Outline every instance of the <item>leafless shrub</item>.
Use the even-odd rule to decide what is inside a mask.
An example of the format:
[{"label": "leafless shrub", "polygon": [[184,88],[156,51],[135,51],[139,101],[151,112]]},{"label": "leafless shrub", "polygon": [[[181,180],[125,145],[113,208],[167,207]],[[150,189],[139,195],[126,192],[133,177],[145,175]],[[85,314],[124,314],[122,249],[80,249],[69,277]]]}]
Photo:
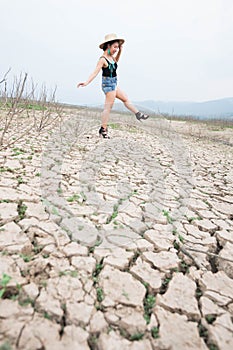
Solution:
[{"label": "leafless shrub", "polygon": [[[56,87],[50,94],[45,85],[43,85],[40,90],[38,94],[36,94],[36,89],[34,88],[32,89],[31,104],[28,106],[27,111],[28,116],[33,116],[34,120],[34,125],[36,132],[40,132],[45,129],[47,130],[51,128],[56,122],[60,122],[63,114],[63,109],[62,105],[56,102]],[[33,83],[32,81],[32,86],[34,86]]]},{"label": "leafless shrub", "polygon": [[0,81],[0,149],[9,147],[10,146],[26,136],[34,132],[40,133],[44,130],[48,131],[50,129],[56,124],[61,122],[63,114],[63,107],[55,101],[56,88],[49,96],[49,92],[44,84],[39,90],[32,80],[28,83],[28,74],[26,73],[14,78],[12,83],[8,85],[7,76],[10,70],[8,70]]}]

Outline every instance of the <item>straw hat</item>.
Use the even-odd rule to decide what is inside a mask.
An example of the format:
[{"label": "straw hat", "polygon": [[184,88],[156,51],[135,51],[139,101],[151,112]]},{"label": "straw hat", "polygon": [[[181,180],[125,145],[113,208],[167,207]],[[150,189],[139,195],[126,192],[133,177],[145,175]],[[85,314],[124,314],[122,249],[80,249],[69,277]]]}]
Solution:
[{"label": "straw hat", "polygon": [[100,47],[98,48],[103,49],[104,44],[110,41],[116,40],[117,41],[119,40],[121,44],[123,44],[125,40],[121,38],[119,38],[116,34],[112,33],[113,34],[109,34],[105,35],[104,41],[98,46]]}]

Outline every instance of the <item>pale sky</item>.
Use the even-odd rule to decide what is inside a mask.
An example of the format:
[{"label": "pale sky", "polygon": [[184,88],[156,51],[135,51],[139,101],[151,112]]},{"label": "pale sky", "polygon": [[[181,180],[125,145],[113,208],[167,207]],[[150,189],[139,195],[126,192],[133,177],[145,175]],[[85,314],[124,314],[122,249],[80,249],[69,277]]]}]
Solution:
[{"label": "pale sky", "polygon": [[84,88],[76,89],[76,84],[87,79],[94,69],[102,52],[98,46],[106,34],[114,33],[126,39],[118,71],[119,85],[133,101],[153,100],[168,101],[203,101],[233,96],[233,0],[117,0],[0,0],[0,79],[8,67],[12,68],[11,75],[26,71],[36,83],[44,83],[50,88],[57,86],[57,97],[60,102],[76,104],[104,103],[104,95],[101,89],[101,72],[91,84]]}]

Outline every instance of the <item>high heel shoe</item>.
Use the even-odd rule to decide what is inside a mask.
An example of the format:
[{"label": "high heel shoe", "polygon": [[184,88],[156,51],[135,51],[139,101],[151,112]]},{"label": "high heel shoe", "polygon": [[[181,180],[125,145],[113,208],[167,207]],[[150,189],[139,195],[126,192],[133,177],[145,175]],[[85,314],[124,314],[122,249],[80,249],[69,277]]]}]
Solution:
[{"label": "high heel shoe", "polygon": [[136,112],[138,113],[135,113],[135,115],[137,119],[137,120],[141,121],[142,120],[140,119],[145,120],[149,118],[149,115],[144,114],[140,112]]},{"label": "high heel shoe", "polygon": [[107,127],[106,129],[101,126],[101,128],[99,130],[99,136],[105,138],[109,139],[110,137],[108,135],[108,131]]}]

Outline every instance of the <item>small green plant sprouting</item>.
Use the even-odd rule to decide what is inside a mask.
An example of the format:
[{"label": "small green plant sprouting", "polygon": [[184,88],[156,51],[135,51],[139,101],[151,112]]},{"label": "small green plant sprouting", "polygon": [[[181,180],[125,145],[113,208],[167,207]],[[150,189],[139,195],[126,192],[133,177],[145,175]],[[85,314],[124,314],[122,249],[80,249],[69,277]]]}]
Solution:
[{"label": "small green plant sprouting", "polygon": [[67,309],[66,303],[63,303],[61,304],[61,308],[65,313]]},{"label": "small green plant sprouting", "polygon": [[49,319],[47,320],[51,320],[51,316],[45,311],[44,314],[44,318]]},{"label": "small green plant sprouting", "polygon": [[191,223],[196,220],[201,220],[203,219],[199,216],[195,217],[188,217],[186,216],[187,219],[189,223]]},{"label": "small green plant sprouting", "polygon": [[199,299],[200,299],[200,298],[203,294],[199,286],[198,286],[196,290],[196,294],[195,292],[196,296],[196,298]]},{"label": "small green plant sprouting", "polygon": [[144,305],[144,308],[146,312],[148,312],[152,311],[153,308],[155,304],[155,296],[149,294],[146,298]]},{"label": "small green plant sprouting", "polygon": [[98,338],[96,335],[91,335],[88,340],[88,343],[91,349],[97,348],[96,347],[97,344]]},{"label": "small green plant sprouting", "polygon": [[71,271],[70,272],[70,276],[73,277],[78,277],[78,272],[75,270]]},{"label": "small green plant sprouting", "polygon": [[68,275],[72,277],[76,277],[78,276],[78,272],[75,270],[65,270],[63,271],[59,271],[59,277],[63,276],[67,276]]},{"label": "small green plant sprouting", "polygon": [[[2,256],[8,256],[9,254],[10,253],[6,250],[3,250],[1,253]],[[1,232],[1,228],[0,230]]]},{"label": "small green plant sprouting", "polygon": [[173,243],[174,248],[179,251],[180,247],[179,243],[176,241]]},{"label": "small green plant sprouting", "polygon": [[142,284],[146,287],[144,288],[148,289],[149,283],[144,281],[142,281]]},{"label": "small green plant sprouting", "polygon": [[207,327],[204,327],[199,321],[198,328],[200,337],[205,338],[203,339],[207,339],[208,337],[208,332],[206,328]]},{"label": "small green plant sprouting", "polygon": [[2,276],[2,279],[0,281],[0,288],[1,286],[0,295],[0,299],[2,298],[6,290],[6,287],[9,282],[13,278],[8,275],[4,273]]},{"label": "small green plant sprouting", "polygon": [[9,172],[14,173],[14,170],[8,167],[9,168],[0,167],[0,173],[3,172]]},{"label": "small green plant sprouting", "polygon": [[24,182],[22,177],[20,176],[18,176],[17,179],[18,185],[25,183]]},{"label": "small green plant sprouting", "polygon": [[182,260],[180,264],[180,271],[184,273],[189,273],[189,264],[188,266],[186,262]]},{"label": "small green plant sprouting", "polygon": [[93,284],[96,289],[97,298],[97,302],[95,306],[97,310],[102,310],[102,305],[100,303],[103,301],[104,297],[104,293],[102,288],[98,286],[99,278],[100,277],[98,277],[100,273],[103,268],[103,260],[100,261],[100,262],[96,264],[96,267],[92,274]]},{"label": "small green plant sprouting", "polygon": [[144,300],[144,317],[147,323],[147,325],[150,321],[151,314],[156,301],[155,296],[154,296],[150,294],[148,294]]},{"label": "small green plant sprouting", "polygon": [[123,297],[124,295],[126,299],[129,300],[129,295],[124,289],[122,292]]},{"label": "small green plant sprouting", "polygon": [[53,215],[59,216],[59,212],[57,208],[58,207],[52,206],[52,210],[51,211]]},{"label": "small green plant sprouting", "polygon": [[0,350],[12,350],[12,348],[9,342],[7,342],[9,341],[5,342],[0,346]]},{"label": "small green plant sprouting", "polygon": [[27,211],[27,206],[24,204],[23,203],[21,199],[18,204],[18,205],[17,209],[20,220],[21,220],[25,217],[26,209]]},{"label": "small green plant sprouting", "polygon": [[162,210],[163,215],[167,218],[167,222],[170,224],[173,223],[174,219],[170,216],[170,212],[166,210]]},{"label": "small green plant sprouting", "polygon": [[125,329],[121,328],[118,330],[120,331],[120,335],[125,338],[129,337],[128,336],[128,335]]},{"label": "small green plant sprouting", "polygon": [[17,282],[16,286],[19,292],[21,290],[22,288],[21,284],[18,284]]},{"label": "small green plant sprouting", "polygon": [[40,285],[44,288],[48,287],[47,286],[47,281],[46,280],[42,280],[40,283]]},{"label": "small green plant sprouting", "polygon": [[179,234],[178,237],[181,243],[184,243],[184,237],[183,236]]},{"label": "small green plant sprouting", "polygon": [[84,202],[85,200],[86,202],[87,198],[84,192],[82,191],[80,194]]},{"label": "small green plant sprouting", "polygon": [[216,319],[216,316],[211,314],[210,314],[205,317],[205,318],[208,323],[208,324],[212,324]]},{"label": "small green plant sprouting", "polygon": [[103,289],[99,287],[96,289],[97,295],[97,300],[98,302],[102,302],[104,298]]},{"label": "small green plant sprouting", "polygon": [[93,273],[94,276],[100,275],[99,274],[103,268],[103,264],[100,262],[101,263],[97,263],[96,266],[95,271]]},{"label": "small green plant sprouting", "polygon": [[160,290],[160,294],[164,294],[166,291],[168,287],[168,285],[171,279],[171,277],[166,277],[162,282],[162,284]]},{"label": "small green plant sprouting", "polygon": [[144,335],[144,333],[139,333],[141,332],[137,333],[136,333],[130,336],[130,340],[133,341],[138,341],[142,339]]},{"label": "small green plant sprouting", "polygon": [[30,298],[25,298],[27,299],[19,300],[19,304],[20,306],[24,306],[31,305],[33,308],[35,304],[35,301],[34,300]]},{"label": "small green plant sprouting", "polygon": [[33,252],[36,254],[40,253],[44,247],[43,245],[38,245],[37,242],[33,241],[32,244],[33,242]]},{"label": "small green plant sprouting", "polygon": [[118,203],[114,205],[113,210],[113,212],[109,218],[107,219],[106,224],[108,224],[117,217],[118,213],[119,201]]},{"label": "small green plant sprouting", "polygon": [[113,213],[111,217],[111,220],[115,219],[117,217],[118,213],[118,205],[115,204],[113,208]]},{"label": "small green plant sprouting", "polygon": [[208,344],[210,350],[218,350],[218,348],[215,344],[209,343],[211,344]]},{"label": "small green plant sprouting", "polygon": [[88,250],[89,250],[89,253],[93,253],[95,249],[95,247],[97,247],[102,243],[102,239],[98,238],[94,244],[95,245],[91,246]]},{"label": "small green plant sprouting", "polygon": [[68,198],[67,200],[68,202],[72,202],[77,201],[77,203],[80,197],[79,195],[75,194],[74,195]]},{"label": "small green plant sprouting", "polygon": [[151,334],[154,339],[158,339],[159,337],[159,328],[157,327],[153,327],[151,330]]},{"label": "small green plant sprouting", "polygon": [[59,277],[65,276],[69,274],[69,271],[65,270],[63,271],[59,271]]},{"label": "small green plant sprouting", "polygon": [[113,221],[114,227],[114,229],[116,229],[121,226],[119,222],[116,220]]},{"label": "small green plant sprouting", "polygon": [[21,155],[22,154],[26,153],[25,150],[21,148],[15,147],[14,149],[13,147],[13,152],[14,152],[13,156]]},{"label": "small green plant sprouting", "polygon": [[108,334],[112,331],[114,330],[110,325],[107,330],[107,334]]},{"label": "small green plant sprouting", "polygon": [[23,262],[30,262],[32,258],[33,257],[28,255],[22,254],[18,255],[25,261]]},{"label": "small green plant sprouting", "polygon": [[113,212],[109,218],[107,219],[106,224],[108,224],[117,217],[118,213],[119,207],[123,202],[129,199],[134,195],[138,193],[137,189],[134,189],[128,196],[124,198],[120,198],[116,204],[114,204],[113,208]]}]

